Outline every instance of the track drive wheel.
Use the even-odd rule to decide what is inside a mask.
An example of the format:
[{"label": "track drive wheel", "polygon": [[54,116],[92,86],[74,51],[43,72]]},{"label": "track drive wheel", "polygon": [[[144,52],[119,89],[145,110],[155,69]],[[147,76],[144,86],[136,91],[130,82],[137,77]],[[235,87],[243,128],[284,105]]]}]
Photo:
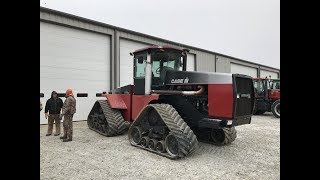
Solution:
[{"label": "track drive wheel", "polygon": [[135,127],[134,126],[130,132],[129,136],[129,140],[131,144],[137,145],[141,142],[142,138],[142,131],[140,127],[136,126]]},{"label": "track drive wheel", "polygon": [[170,133],[165,139],[165,144],[167,153],[172,157],[174,157],[172,158],[178,157],[179,153],[179,143],[177,139],[174,135]]},{"label": "track drive wheel", "polygon": [[237,136],[237,132],[234,126],[230,128],[212,129],[210,134],[211,138],[213,144],[220,146],[229,144],[235,140]]}]

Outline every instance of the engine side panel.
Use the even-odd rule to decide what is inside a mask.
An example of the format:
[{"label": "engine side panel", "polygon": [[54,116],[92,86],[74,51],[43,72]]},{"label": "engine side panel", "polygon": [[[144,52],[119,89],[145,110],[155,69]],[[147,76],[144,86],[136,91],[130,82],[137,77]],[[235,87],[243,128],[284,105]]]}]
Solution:
[{"label": "engine side panel", "polygon": [[133,95],[132,98],[132,113],[131,118],[133,121],[136,120],[137,117],[141,110],[145,108],[150,102],[154,100],[158,100],[159,98],[159,94],[152,94],[150,95]]},{"label": "engine side panel", "polygon": [[166,76],[165,83],[166,85],[175,84],[232,84],[232,74],[228,73],[220,73],[204,72],[184,71],[174,71],[170,70],[166,72]]},{"label": "engine side panel", "polygon": [[131,118],[131,94],[105,94],[107,95],[103,95],[107,98],[111,108],[116,109],[120,109],[123,117],[125,121],[126,121],[130,122]]},{"label": "engine side panel", "polygon": [[280,99],[280,90],[269,90],[269,98],[272,99],[276,99],[274,100]]},{"label": "engine side panel", "polygon": [[126,103],[124,102],[123,98],[125,98],[127,96],[131,97],[129,96],[131,95],[125,94],[105,94],[107,95],[103,95],[108,99],[109,105],[110,103],[111,108],[116,109],[127,109]]},{"label": "engine side panel", "polygon": [[233,106],[234,108],[233,101],[233,85],[231,84],[209,84],[208,87],[208,115],[212,117],[219,118],[233,118]]}]

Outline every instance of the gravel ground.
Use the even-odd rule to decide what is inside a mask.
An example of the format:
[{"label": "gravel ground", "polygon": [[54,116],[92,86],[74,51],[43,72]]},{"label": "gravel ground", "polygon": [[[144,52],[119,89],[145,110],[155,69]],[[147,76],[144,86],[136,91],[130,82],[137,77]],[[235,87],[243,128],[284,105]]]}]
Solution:
[{"label": "gravel ground", "polygon": [[238,133],[237,139],[230,145],[221,147],[203,143],[199,143],[199,149],[193,154],[185,158],[177,160],[172,160],[131,146],[127,139],[127,134],[116,137],[105,137],[88,129],[86,122],[84,121],[74,123],[74,136],[72,142],[62,143],[58,136],[45,136],[47,125],[40,125],[40,175],[41,179],[66,179],[70,180],[77,179],[162,179],[228,179],[232,180],[241,179],[280,179],[280,119],[273,117],[271,113],[267,113],[259,116],[253,116],[252,124],[240,126],[236,128]]}]

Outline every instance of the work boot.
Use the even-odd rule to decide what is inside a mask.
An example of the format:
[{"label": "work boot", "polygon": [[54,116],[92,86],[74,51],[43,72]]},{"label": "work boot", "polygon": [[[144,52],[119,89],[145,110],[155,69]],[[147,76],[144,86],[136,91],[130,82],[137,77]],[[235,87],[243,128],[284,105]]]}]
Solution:
[{"label": "work boot", "polygon": [[67,142],[72,141],[72,139],[63,139],[63,142]]},{"label": "work boot", "polygon": [[50,136],[52,134],[46,134],[46,136]]},{"label": "work boot", "polygon": [[65,136],[61,136],[60,139],[66,139],[68,137]]}]

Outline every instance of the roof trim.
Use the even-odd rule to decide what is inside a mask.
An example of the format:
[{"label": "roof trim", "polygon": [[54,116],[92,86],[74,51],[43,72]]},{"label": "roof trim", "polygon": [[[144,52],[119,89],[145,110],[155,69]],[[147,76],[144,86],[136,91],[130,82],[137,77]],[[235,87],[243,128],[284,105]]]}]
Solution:
[{"label": "roof trim", "polygon": [[241,59],[231,56],[211,51],[205,49],[199,48],[193,46],[187,45],[180,43],[161,38],[149,35],[134,31],[119,27],[104,23],[89,19],[74,15],[59,11],[40,6],[40,11],[45,12],[51,13],[66,17],[75,19],[89,23],[105,27],[110,28],[112,28],[121,31],[134,34],[140,36],[146,37],[152,39],[168,43],[176,45],[181,47],[188,48],[213,54],[225,57],[234,59],[240,61],[257,65],[264,67],[265,67],[278,71],[280,71],[280,69],[279,69],[261,64],[245,60]]},{"label": "roof trim", "polygon": [[149,50],[164,49],[170,49],[178,51],[183,51],[183,49],[177,48],[173,46],[165,45],[161,46],[156,45],[150,46],[136,50],[132,53],[134,54],[144,51]]}]

